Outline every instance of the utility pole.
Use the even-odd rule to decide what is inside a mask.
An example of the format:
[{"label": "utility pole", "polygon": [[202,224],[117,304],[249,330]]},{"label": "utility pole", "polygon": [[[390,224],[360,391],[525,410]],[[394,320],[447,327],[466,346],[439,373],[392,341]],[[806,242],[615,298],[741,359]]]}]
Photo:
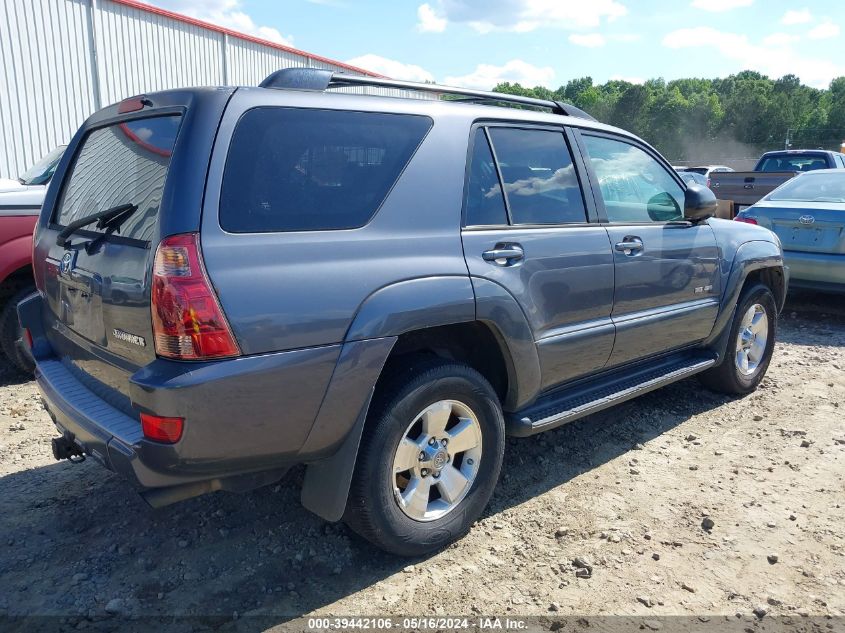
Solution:
[{"label": "utility pole", "polygon": [[789,150],[791,145],[790,137],[791,135],[791,128],[788,128],[786,134],[785,142],[784,147],[785,150]]}]

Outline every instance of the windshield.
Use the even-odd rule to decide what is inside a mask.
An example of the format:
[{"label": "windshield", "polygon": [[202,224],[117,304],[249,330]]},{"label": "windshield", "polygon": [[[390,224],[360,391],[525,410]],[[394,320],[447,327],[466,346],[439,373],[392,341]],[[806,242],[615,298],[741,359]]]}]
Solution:
[{"label": "windshield", "polygon": [[52,176],[65,150],[66,146],[62,145],[57,147],[43,157],[20,176],[19,181],[25,185],[42,185],[48,183]]},{"label": "windshield", "polygon": [[815,155],[802,155],[774,156],[766,158],[758,171],[769,172],[790,171],[803,172],[829,168],[824,156]]},{"label": "windshield", "polygon": [[771,193],[768,199],[774,201],[823,202],[838,202],[845,203],[845,169],[841,173],[835,172],[802,176],[789,181]]}]

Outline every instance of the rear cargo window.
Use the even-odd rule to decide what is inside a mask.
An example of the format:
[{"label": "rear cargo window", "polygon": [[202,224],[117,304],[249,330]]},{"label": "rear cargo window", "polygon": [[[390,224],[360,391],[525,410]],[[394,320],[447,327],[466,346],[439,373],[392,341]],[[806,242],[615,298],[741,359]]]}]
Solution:
[{"label": "rear cargo window", "polygon": [[265,107],[252,109],[243,115],[237,125],[229,149],[222,185],[219,216],[222,229],[235,233],[346,229],[362,227],[374,215],[431,126],[431,120],[424,116],[341,111]]},{"label": "rear cargo window", "polygon": [[[147,241],[151,239],[156,223],[172,152],[181,121],[181,114],[132,120],[91,131],[85,138],[66,179],[54,220],[56,224],[63,226],[89,215],[123,204],[134,204],[139,208],[122,223],[117,233],[124,237]],[[87,229],[94,230],[96,224],[92,223]]]},{"label": "rear cargo window", "polygon": [[828,166],[826,159],[822,156],[816,155],[788,155],[784,156],[775,156],[764,159],[760,167],[757,171],[768,172],[791,171],[803,172],[821,169],[826,169]]}]

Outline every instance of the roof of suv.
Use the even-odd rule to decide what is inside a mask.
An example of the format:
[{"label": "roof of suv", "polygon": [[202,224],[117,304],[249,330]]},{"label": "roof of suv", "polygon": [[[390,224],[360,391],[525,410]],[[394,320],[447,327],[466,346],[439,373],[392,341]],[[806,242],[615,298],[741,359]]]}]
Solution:
[{"label": "roof of suv", "polygon": [[[634,137],[632,133],[600,123],[587,113],[572,105],[557,101],[486,91],[373,77],[364,77],[311,68],[287,68],[272,73],[259,85],[261,90],[279,90],[291,93],[308,93],[310,97],[319,100],[319,96],[330,97],[329,103],[341,96],[331,89],[361,87],[390,88],[434,95],[438,97],[433,99],[376,95],[344,94],[361,105],[346,105],[371,110],[374,103],[391,104],[391,111],[398,105],[405,112],[412,111],[431,114],[435,103],[444,112],[465,114],[468,119],[502,119],[557,124],[564,122],[568,125],[612,131]],[[501,103],[516,104],[520,108],[496,106]],[[451,95],[457,98],[447,100],[439,99],[443,95]],[[246,91],[254,88],[239,88]],[[544,113],[541,109],[551,110]]]},{"label": "roof of suv", "polygon": [[[469,119],[503,120],[575,126],[583,128],[611,131],[631,137],[636,136],[625,130],[596,121],[579,117],[511,107],[458,101],[345,93],[321,92],[285,88],[284,92],[303,105],[350,109],[397,111],[417,114],[459,116]],[[264,91],[276,93],[276,89],[248,87],[238,87],[239,91]]]}]

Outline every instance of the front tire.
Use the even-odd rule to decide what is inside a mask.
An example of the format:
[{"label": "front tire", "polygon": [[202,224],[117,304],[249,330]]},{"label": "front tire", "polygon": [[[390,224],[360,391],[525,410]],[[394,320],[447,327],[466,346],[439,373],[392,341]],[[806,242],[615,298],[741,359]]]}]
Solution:
[{"label": "front tire", "polygon": [[36,289],[32,286],[27,286],[8,299],[0,314],[0,348],[13,366],[19,371],[26,374],[33,374],[35,363],[28,345],[24,339],[24,331],[19,322],[17,311],[17,304]]},{"label": "front tire", "polygon": [[374,400],[361,443],[344,520],[354,531],[386,551],[403,556],[419,556],[439,549],[464,535],[489,502],[501,470],[505,440],[504,418],[497,396],[488,381],[475,370],[465,365],[434,358],[415,357],[382,387]]},{"label": "front tire", "polygon": [[737,305],[723,362],[700,375],[701,382],[711,390],[734,395],[743,395],[754,391],[762,380],[770,363],[774,348],[778,315],[775,299],[770,289],[762,284],[756,284],[743,292]]}]

